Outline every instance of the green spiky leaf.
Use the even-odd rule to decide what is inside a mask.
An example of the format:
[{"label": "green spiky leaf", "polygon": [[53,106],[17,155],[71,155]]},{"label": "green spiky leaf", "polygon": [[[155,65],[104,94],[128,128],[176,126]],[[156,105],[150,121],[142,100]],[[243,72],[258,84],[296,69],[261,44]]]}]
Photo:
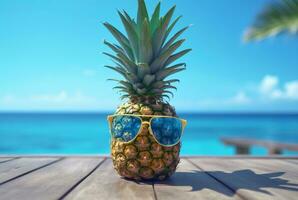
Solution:
[{"label": "green spiky leaf", "polygon": [[155,73],[159,68],[163,67],[165,63],[170,57],[182,44],[185,40],[186,39],[182,39],[182,40],[177,41],[173,44],[167,49],[155,60],[154,61],[151,65],[151,72]]},{"label": "green spiky leaf", "polygon": [[175,34],[174,35],[174,36],[170,38],[168,42],[164,45],[161,51],[161,53],[162,53],[169,48],[172,43],[186,30],[188,29],[188,26],[184,28],[179,31]]},{"label": "green spiky leaf", "polygon": [[139,30],[139,32],[141,32],[142,26],[143,23],[146,18],[149,22],[149,19],[147,11],[146,5],[144,1],[145,0],[138,0],[138,8],[137,19],[137,23]]},{"label": "green spiky leaf", "polygon": [[151,34],[152,36],[158,26],[160,22],[160,4],[161,6],[160,1],[155,8],[154,12],[151,18],[150,24],[151,30]]},{"label": "green spiky leaf", "polygon": [[162,71],[157,73],[156,76],[156,80],[162,80],[167,77],[175,73],[185,70],[185,68],[169,68],[171,69],[166,69]]},{"label": "green spiky leaf", "polygon": [[167,84],[172,84],[170,83],[180,82],[180,80],[176,79],[170,79],[172,80],[163,81]]},{"label": "green spiky leaf", "polygon": [[106,22],[105,24],[104,22],[104,25],[112,34],[119,43],[125,50],[128,54],[131,54],[132,53],[132,49],[130,47],[128,39],[123,35],[120,31],[110,24]]},{"label": "green spiky leaf", "polygon": [[150,31],[150,28],[149,23],[147,19],[145,19],[142,24],[142,27],[140,35],[139,46],[140,51],[139,54],[139,58],[140,56],[139,62],[146,63],[150,63],[151,60],[153,55]]},{"label": "green spiky leaf", "polygon": [[118,10],[118,13],[121,19],[127,33],[129,41],[129,43],[132,48],[133,54],[134,52],[134,60],[138,62],[139,56],[139,50],[138,41],[139,39],[136,30],[134,28],[133,24],[132,24],[128,21],[127,20]]},{"label": "green spiky leaf", "polygon": [[158,27],[154,33],[153,38],[153,43],[154,55],[158,55],[161,48],[165,39],[166,32],[168,25],[169,24],[173,14],[175,10],[175,6],[173,6],[166,14],[161,20],[158,26]]},{"label": "green spiky leaf", "polygon": [[177,53],[170,56],[164,65],[164,66],[168,66],[169,65],[186,54],[192,50],[190,49],[185,49],[187,50],[183,50]]},{"label": "green spiky leaf", "polygon": [[164,43],[171,32],[175,26],[178,21],[182,18],[181,14],[180,16],[176,18],[168,28],[165,34],[165,35],[163,43]]},{"label": "green spiky leaf", "polygon": [[127,20],[131,23],[134,28],[135,31],[138,32],[137,30],[138,28],[136,22],[135,23],[134,19],[131,18],[125,10],[123,10],[123,12]]},{"label": "green spiky leaf", "polygon": [[114,66],[105,65],[104,67],[111,69],[117,72],[125,77],[127,72],[122,68],[120,67],[112,67]]},{"label": "green spiky leaf", "polygon": [[161,88],[163,89],[172,89],[176,90],[178,89],[174,86],[170,85],[166,85]]}]

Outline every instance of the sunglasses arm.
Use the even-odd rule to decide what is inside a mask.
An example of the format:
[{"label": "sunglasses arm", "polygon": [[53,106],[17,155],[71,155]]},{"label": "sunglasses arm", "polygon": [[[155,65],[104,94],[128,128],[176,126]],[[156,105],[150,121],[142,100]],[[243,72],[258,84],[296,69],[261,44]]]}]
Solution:
[{"label": "sunglasses arm", "polygon": [[181,119],[183,128],[185,128],[187,124],[187,121],[183,119],[182,120]]},{"label": "sunglasses arm", "polygon": [[109,115],[107,118],[108,122],[111,124],[112,124],[113,118],[113,116]]}]

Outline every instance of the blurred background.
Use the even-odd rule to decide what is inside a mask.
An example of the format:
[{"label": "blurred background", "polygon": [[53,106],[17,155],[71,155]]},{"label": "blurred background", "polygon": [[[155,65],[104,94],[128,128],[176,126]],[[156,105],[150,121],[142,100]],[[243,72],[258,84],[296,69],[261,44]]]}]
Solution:
[{"label": "blurred background", "polygon": [[[110,140],[106,115],[114,112],[121,101],[118,94],[112,90],[114,83],[105,80],[109,78],[117,78],[116,74],[102,66],[112,62],[101,53],[108,50],[103,44],[104,39],[115,41],[101,23],[108,21],[124,32],[116,9],[124,9],[134,17],[137,9],[137,0],[122,1],[118,0],[103,1],[89,0],[46,0],[42,1],[32,0],[0,0],[0,154],[109,154],[109,144]],[[275,12],[270,16],[270,6],[278,2],[276,9],[283,5],[283,1],[265,0],[252,0],[248,1],[230,0],[209,1],[205,0],[162,0],[162,11],[167,11],[172,5],[177,4],[176,15],[184,15],[177,27],[181,28],[188,24],[193,25],[183,36],[188,39],[184,46],[194,50],[182,59],[187,63],[187,69],[176,76],[181,81],[177,86],[178,90],[170,101],[180,116],[188,120],[188,125],[182,139],[182,155],[233,155],[237,153],[233,145],[224,145],[222,138],[239,139],[243,142],[256,140],[269,143],[263,146],[253,145],[249,152],[254,155],[266,155],[273,142],[293,147],[282,149],[282,153],[286,155],[298,154],[293,150],[298,142],[298,59],[297,16],[298,10],[294,10],[292,15],[279,22]],[[278,23],[278,27],[271,27],[263,20],[266,13]],[[158,0],[147,0],[148,8],[151,14]],[[297,4],[291,6],[282,8],[290,9]]]}]

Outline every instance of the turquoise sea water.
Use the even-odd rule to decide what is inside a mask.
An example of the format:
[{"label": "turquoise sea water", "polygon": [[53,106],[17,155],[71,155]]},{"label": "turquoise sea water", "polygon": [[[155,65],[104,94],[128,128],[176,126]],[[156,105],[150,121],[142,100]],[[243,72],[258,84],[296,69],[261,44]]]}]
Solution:
[{"label": "turquoise sea water", "polygon": [[[97,113],[2,113],[0,116],[0,154],[110,154],[109,144],[110,138],[106,118],[107,114]],[[188,124],[182,139],[181,155],[233,155],[235,150],[231,147],[227,147],[220,142],[220,137],[241,137],[272,140],[293,143],[298,143],[298,114],[196,114],[181,114],[180,116],[188,120]],[[253,148],[251,152],[255,155],[266,155],[266,150],[262,148]],[[298,154],[298,152],[284,152],[287,154]]]}]

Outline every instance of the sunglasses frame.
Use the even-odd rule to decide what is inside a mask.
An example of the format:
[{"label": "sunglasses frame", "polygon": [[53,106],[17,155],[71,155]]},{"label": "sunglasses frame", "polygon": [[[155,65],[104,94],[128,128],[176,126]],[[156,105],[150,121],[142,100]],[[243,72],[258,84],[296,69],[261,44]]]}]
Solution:
[{"label": "sunglasses frame", "polygon": [[[144,125],[147,124],[148,124],[149,128],[148,127],[149,132],[153,137],[158,144],[165,147],[170,147],[174,146],[179,143],[184,132],[184,130],[187,124],[187,120],[176,117],[170,116],[152,115],[143,115],[125,114],[115,114],[113,115],[108,115],[107,119],[109,123],[109,128],[111,136],[112,134],[112,129],[113,117],[120,116],[131,116],[139,118],[141,122],[141,125],[137,133],[134,138],[127,142],[121,141],[122,142],[126,144],[128,144],[134,141],[140,133],[142,130]],[[151,122],[153,118],[174,118],[180,120],[182,124],[182,128],[180,137],[178,141],[174,144],[168,145],[161,144],[157,139],[154,134],[151,127]],[[148,121],[144,121],[143,118],[150,118],[150,120]],[[114,138],[112,137],[112,139],[116,139]]]}]

